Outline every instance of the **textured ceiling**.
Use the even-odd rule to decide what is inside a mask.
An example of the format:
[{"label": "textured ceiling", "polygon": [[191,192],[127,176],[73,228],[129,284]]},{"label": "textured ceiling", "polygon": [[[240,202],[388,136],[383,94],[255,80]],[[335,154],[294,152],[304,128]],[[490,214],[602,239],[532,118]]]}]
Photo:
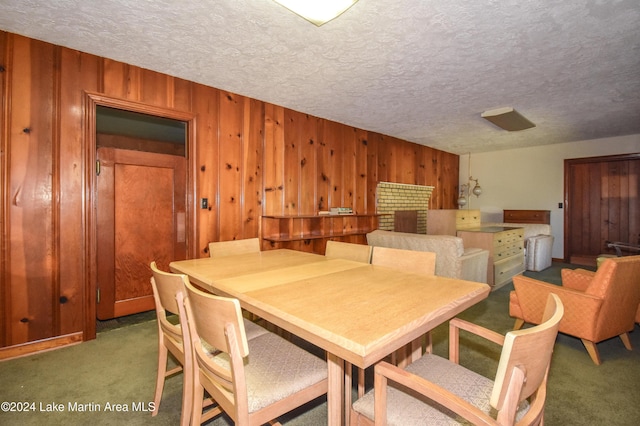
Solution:
[{"label": "textured ceiling", "polygon": [[[270,0],[0,0],[0,29],[147,68],[372,131],[390,135],[454,153],[480,152],[640,133],[640,0],[478,0],[361,0],[335,20],[318,28]],[[479,117],[483,110],[512,106],[538,126],[521,132],[505,132]]]}]

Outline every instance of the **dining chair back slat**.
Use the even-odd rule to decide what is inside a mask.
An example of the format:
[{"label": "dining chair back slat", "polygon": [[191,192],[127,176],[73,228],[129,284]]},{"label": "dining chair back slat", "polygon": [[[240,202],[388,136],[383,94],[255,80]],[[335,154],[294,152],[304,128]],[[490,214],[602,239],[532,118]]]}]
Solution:
[{"label": "dining chair back slat", "polygon": [[248,239],[233,240],[227,241],[211,242],[208,244],[209,254],[211,258],[217,258],[248,253],[261,252],[259,238],[250,238]]},{"label": "dining chair back slat", "polygon": [[371,259],[372,247],[367,245],[350,243],[338,241],[328,240],[326,244],[325,255],[328,258],[336,258],[350,260],[365,263],[370,263]]}]

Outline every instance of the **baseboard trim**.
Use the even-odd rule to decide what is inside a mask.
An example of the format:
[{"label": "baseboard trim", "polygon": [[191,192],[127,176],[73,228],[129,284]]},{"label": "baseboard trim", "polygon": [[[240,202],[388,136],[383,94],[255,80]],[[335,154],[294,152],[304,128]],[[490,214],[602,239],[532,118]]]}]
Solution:
[{"label": "baseboard trim", "polygon": [[83,332],[78,332],[69,334],[16,345],[0,348],[0,361],[8,360],[61,348],[67,346],[82,343]]}]

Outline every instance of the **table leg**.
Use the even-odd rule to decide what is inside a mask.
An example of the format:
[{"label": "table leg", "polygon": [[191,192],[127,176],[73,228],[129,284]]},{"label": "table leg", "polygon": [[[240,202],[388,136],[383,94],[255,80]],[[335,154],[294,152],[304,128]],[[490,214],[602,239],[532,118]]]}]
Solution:
[{"label": "table leg", "polygon": [[340,358],[330,353],[327,353],[328,376],[327,413],[329,426],[333,426],[342,425],[348,414],[348,412],[343,416],[344,403],[345,399],[345,362]]},{"label": "table leg", "polygon": [[345,362],[344,385],[344,421],[345,426],[348,426],[350,423],[350,411],[352,403],[352,394],[353,372],[353,367],[351,363]]}]

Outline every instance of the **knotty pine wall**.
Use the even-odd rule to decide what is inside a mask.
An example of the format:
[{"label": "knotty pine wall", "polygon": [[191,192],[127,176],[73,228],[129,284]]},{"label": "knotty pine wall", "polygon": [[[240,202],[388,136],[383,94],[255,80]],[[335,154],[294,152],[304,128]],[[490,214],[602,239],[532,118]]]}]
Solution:
[{"label": "knotty pine wall", "polygon": [[[374,213],[376,182],[384,181],[435,186],[430,208],[455,208],[459,156],[342,124],[119,62],[0,31],[0,97],[3,111],[0,115],[1,155],[0,189],[2,193],[1,224],[0,347],[1,358],[95,338],[95,266],[87,254],[95,236],[90,211],[93,206],[93,189],[89,185],[93,164],[89,164],[94,147],[86,143],[86,92],[193,114],[195,126],[195,146],[192,150],[190,177],[193,187],[188,197],[192,210],[188,227],[190,256],[206,256],[207,242],[259,236],[260,214],[309,214],[335,206],[350,206],[357,212]],[[210,210],[195,209],[202,196],[213,202]]]}]

